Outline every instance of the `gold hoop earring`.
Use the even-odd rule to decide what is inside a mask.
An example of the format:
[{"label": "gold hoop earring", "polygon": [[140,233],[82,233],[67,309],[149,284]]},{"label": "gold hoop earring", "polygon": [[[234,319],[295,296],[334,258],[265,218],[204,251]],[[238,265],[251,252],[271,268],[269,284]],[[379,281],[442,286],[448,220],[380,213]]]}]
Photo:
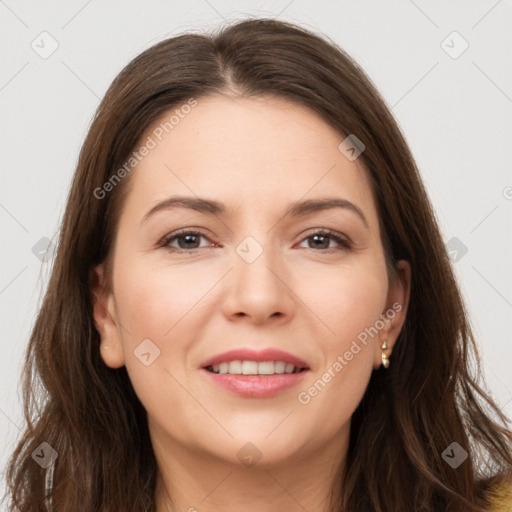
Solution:
[{"label": "gold hoop earring", "polygon": [[[383,352],[381,358],[383,367],[387,369],[389,366],[389,359],[387,355]],[[388,349],[387,343],[387,339],[385,339],[382,344],[381,347],[383,351]]]}]

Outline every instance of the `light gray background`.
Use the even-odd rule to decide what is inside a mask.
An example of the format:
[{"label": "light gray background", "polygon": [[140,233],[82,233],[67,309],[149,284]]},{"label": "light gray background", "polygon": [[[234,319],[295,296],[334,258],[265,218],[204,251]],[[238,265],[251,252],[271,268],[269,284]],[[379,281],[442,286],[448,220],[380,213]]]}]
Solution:
[{"label": "light gray background", "polygon": [[[488,385],[503,410],[512,417],[511,338],[512,280],[511,263],[512,154],[510,145],[512,128],[511,1],[343,1],[276,0],[272,2],[211,0],[186,1],[85,1],[49,2],[0,0],[2,65],[0,77],[2,185],[0,189],[1,255],[0,296],[2,331],[0,359],[0,468],[4,468],[22,424],[19,382],[22,359],[37,307],[47,281],[51,263],[41,262],[31,249],[44,237],[55,237],[78,154],[94,111],[113,78],[130,59],[159,40],[187,30],[201,31],[248,15],[269,16],[294,22],[332,37],[360,63],[380,89],[401,126],[421,170],[447,243],[454,237],[467,247],[467,254],[453,253],[454,265],[480,346]],[[50,50],[51,38],[39,35],[46,30],[58,43],[57,51],[44,60],[30,45]],[[452,32],[457,31],[470,47],[457,58],[453,58],[465,46]]]}]

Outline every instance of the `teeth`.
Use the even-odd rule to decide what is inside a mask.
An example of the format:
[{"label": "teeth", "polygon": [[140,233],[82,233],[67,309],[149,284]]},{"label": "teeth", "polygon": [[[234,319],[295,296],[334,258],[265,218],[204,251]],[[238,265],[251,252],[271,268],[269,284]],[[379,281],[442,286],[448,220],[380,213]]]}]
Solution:
[{"label": "teeth", "polygon": [[258,365],[258,374],[263,375],[271,375],[275,373],[275,364],[272,360],[268,362],[259,362]]},{"label": "teeth", "polygon": [[242,374],[242,362],[238,360],[230,362],[228,364],[227,362],[228,368],[226,373],[235,374]]},{"label": "teeth", "polygon": [[281,374],[285,372],[286,364],[286,363],[278,361],[274,363],[274,369],[275,373]]},{"label": "teeth", "polygon": [[242,361],[242,374],[247,375],[253,375],[258,373],[258,363],[253,361]]},{"label": "teeth", "polygon": [[289,374],[299,372],[301,369],[293,365],[280,361],[266,361],[262,362],[250,361],[244,361],[236,360],[229,362],[223,362],[219,364],[208,367],[214,373],[220,374],[247,375],[258,375]]}]

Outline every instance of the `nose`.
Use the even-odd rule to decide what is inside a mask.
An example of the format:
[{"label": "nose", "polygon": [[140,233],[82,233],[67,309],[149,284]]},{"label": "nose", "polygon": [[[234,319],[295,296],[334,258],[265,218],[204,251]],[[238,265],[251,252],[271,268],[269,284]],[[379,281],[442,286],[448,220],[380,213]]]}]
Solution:
[{"label": "nose", "polygon": [[262,245],[263,252],[253,261],[245,259],[235,252],[233,259],[233,267],[224,284],[226,290],[223,296],[223,311],[225,316],[231,320],[250,322],[254,324],[262,324],[271,321],[279,324],[289,322],[297,308],[297,299],[292,291],[293,287],[290,275],[286,270],[284,263],[273,250]]}]

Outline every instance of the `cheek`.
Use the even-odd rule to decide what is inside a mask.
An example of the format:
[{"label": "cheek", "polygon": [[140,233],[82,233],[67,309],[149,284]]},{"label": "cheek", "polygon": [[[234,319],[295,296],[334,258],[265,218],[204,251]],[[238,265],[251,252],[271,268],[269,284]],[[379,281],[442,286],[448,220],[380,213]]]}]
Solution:
[{"label": "cheek", "polygon": [[184,357],[190,337],[183,330],[190,327],[189,318],[195,305],[206,292],[209,284],[208,280],[202,280],[196,271],[193,277],[187,272],[179,271],[175,268],[149,265],[142,256],[118,260],[114,277],[114,285],[116,300],[116,309],[120,323],[119,331],[125,358],[125,365],[139,397],[144,402],[141,396],[161,387],[164,383],[168,387],[169,376],[163,369],[167,369],[173,373],[184,371],[185,362]]},{"label": "cheek", "polygon": [[376,261],[361,261],[356,265],[341,267],[322,273],[316,273],[315,279],[305,278],[300,297],[304,297],[304,302],[320,319],[325,331],[325,335],[321,342],[328,353],[346,351],[354,339],[376,323],[385,306],[387,291],[387,275],[384,266]]},{"label": "cheek", "polygon": [[322,365],[301,388],[298,399],[306,416],[325,418],[321,428],[324,435],[332,435],[338,427],[348,421],[361,400],[368,384],[373,368],[373,351],[375,342],[379,340],[378,331],[373,330],[385,305],[387,290],[387,276],[384,266],[378,263],[366,262],[367,263],[338,269],[328,275],[317,275],[313,287],[311,279],[303,289],[308,303],[321,319],[323,324],[329,328],[325,335],[317,341],[323,353]]},{"label": "cheek", "polygon": [[[126,259],[118,265],[117,281],[115,283],[116,302],[117,308],[127,325],[127,329],[130,333],[132,342],[139,342],[145,338],[155,339],[160,343],[167,343],[172,339],[176,339],[175,335],[186,322],[181,323],[181,320],[186,318],[211,287],[212,277],[211,272],[194,265],[178,267],[174,267],[161,261],[156,264],[149,264],[142,255],[140,258],[133,258],[130,262]],[[124,332],[123,339],[127,339]]]},{"label": "cheek", "polygon": [[[204,411],[191,402],[189,391],[193,391],[187,380],[186,357],[189,345],[195,340],[191,328],[197,329],[197,323],[193,321],[194,307],[211,286],[211,278],[202,279],[197,270],[193,273],[173,268],[155,268],[142,262],[142,257],[139,262],[127,260],[119,264],[117,279],[115,283],[116,307],[124,324],[121,333],[126,369],[136,394],[151,418],[155,418],[159,425],[174,425],[174,434],[184,442],[190,435],[190,422],[199,425],[204,421]],[[175,412],[185,409],[188,415],[186,420]]]}]

